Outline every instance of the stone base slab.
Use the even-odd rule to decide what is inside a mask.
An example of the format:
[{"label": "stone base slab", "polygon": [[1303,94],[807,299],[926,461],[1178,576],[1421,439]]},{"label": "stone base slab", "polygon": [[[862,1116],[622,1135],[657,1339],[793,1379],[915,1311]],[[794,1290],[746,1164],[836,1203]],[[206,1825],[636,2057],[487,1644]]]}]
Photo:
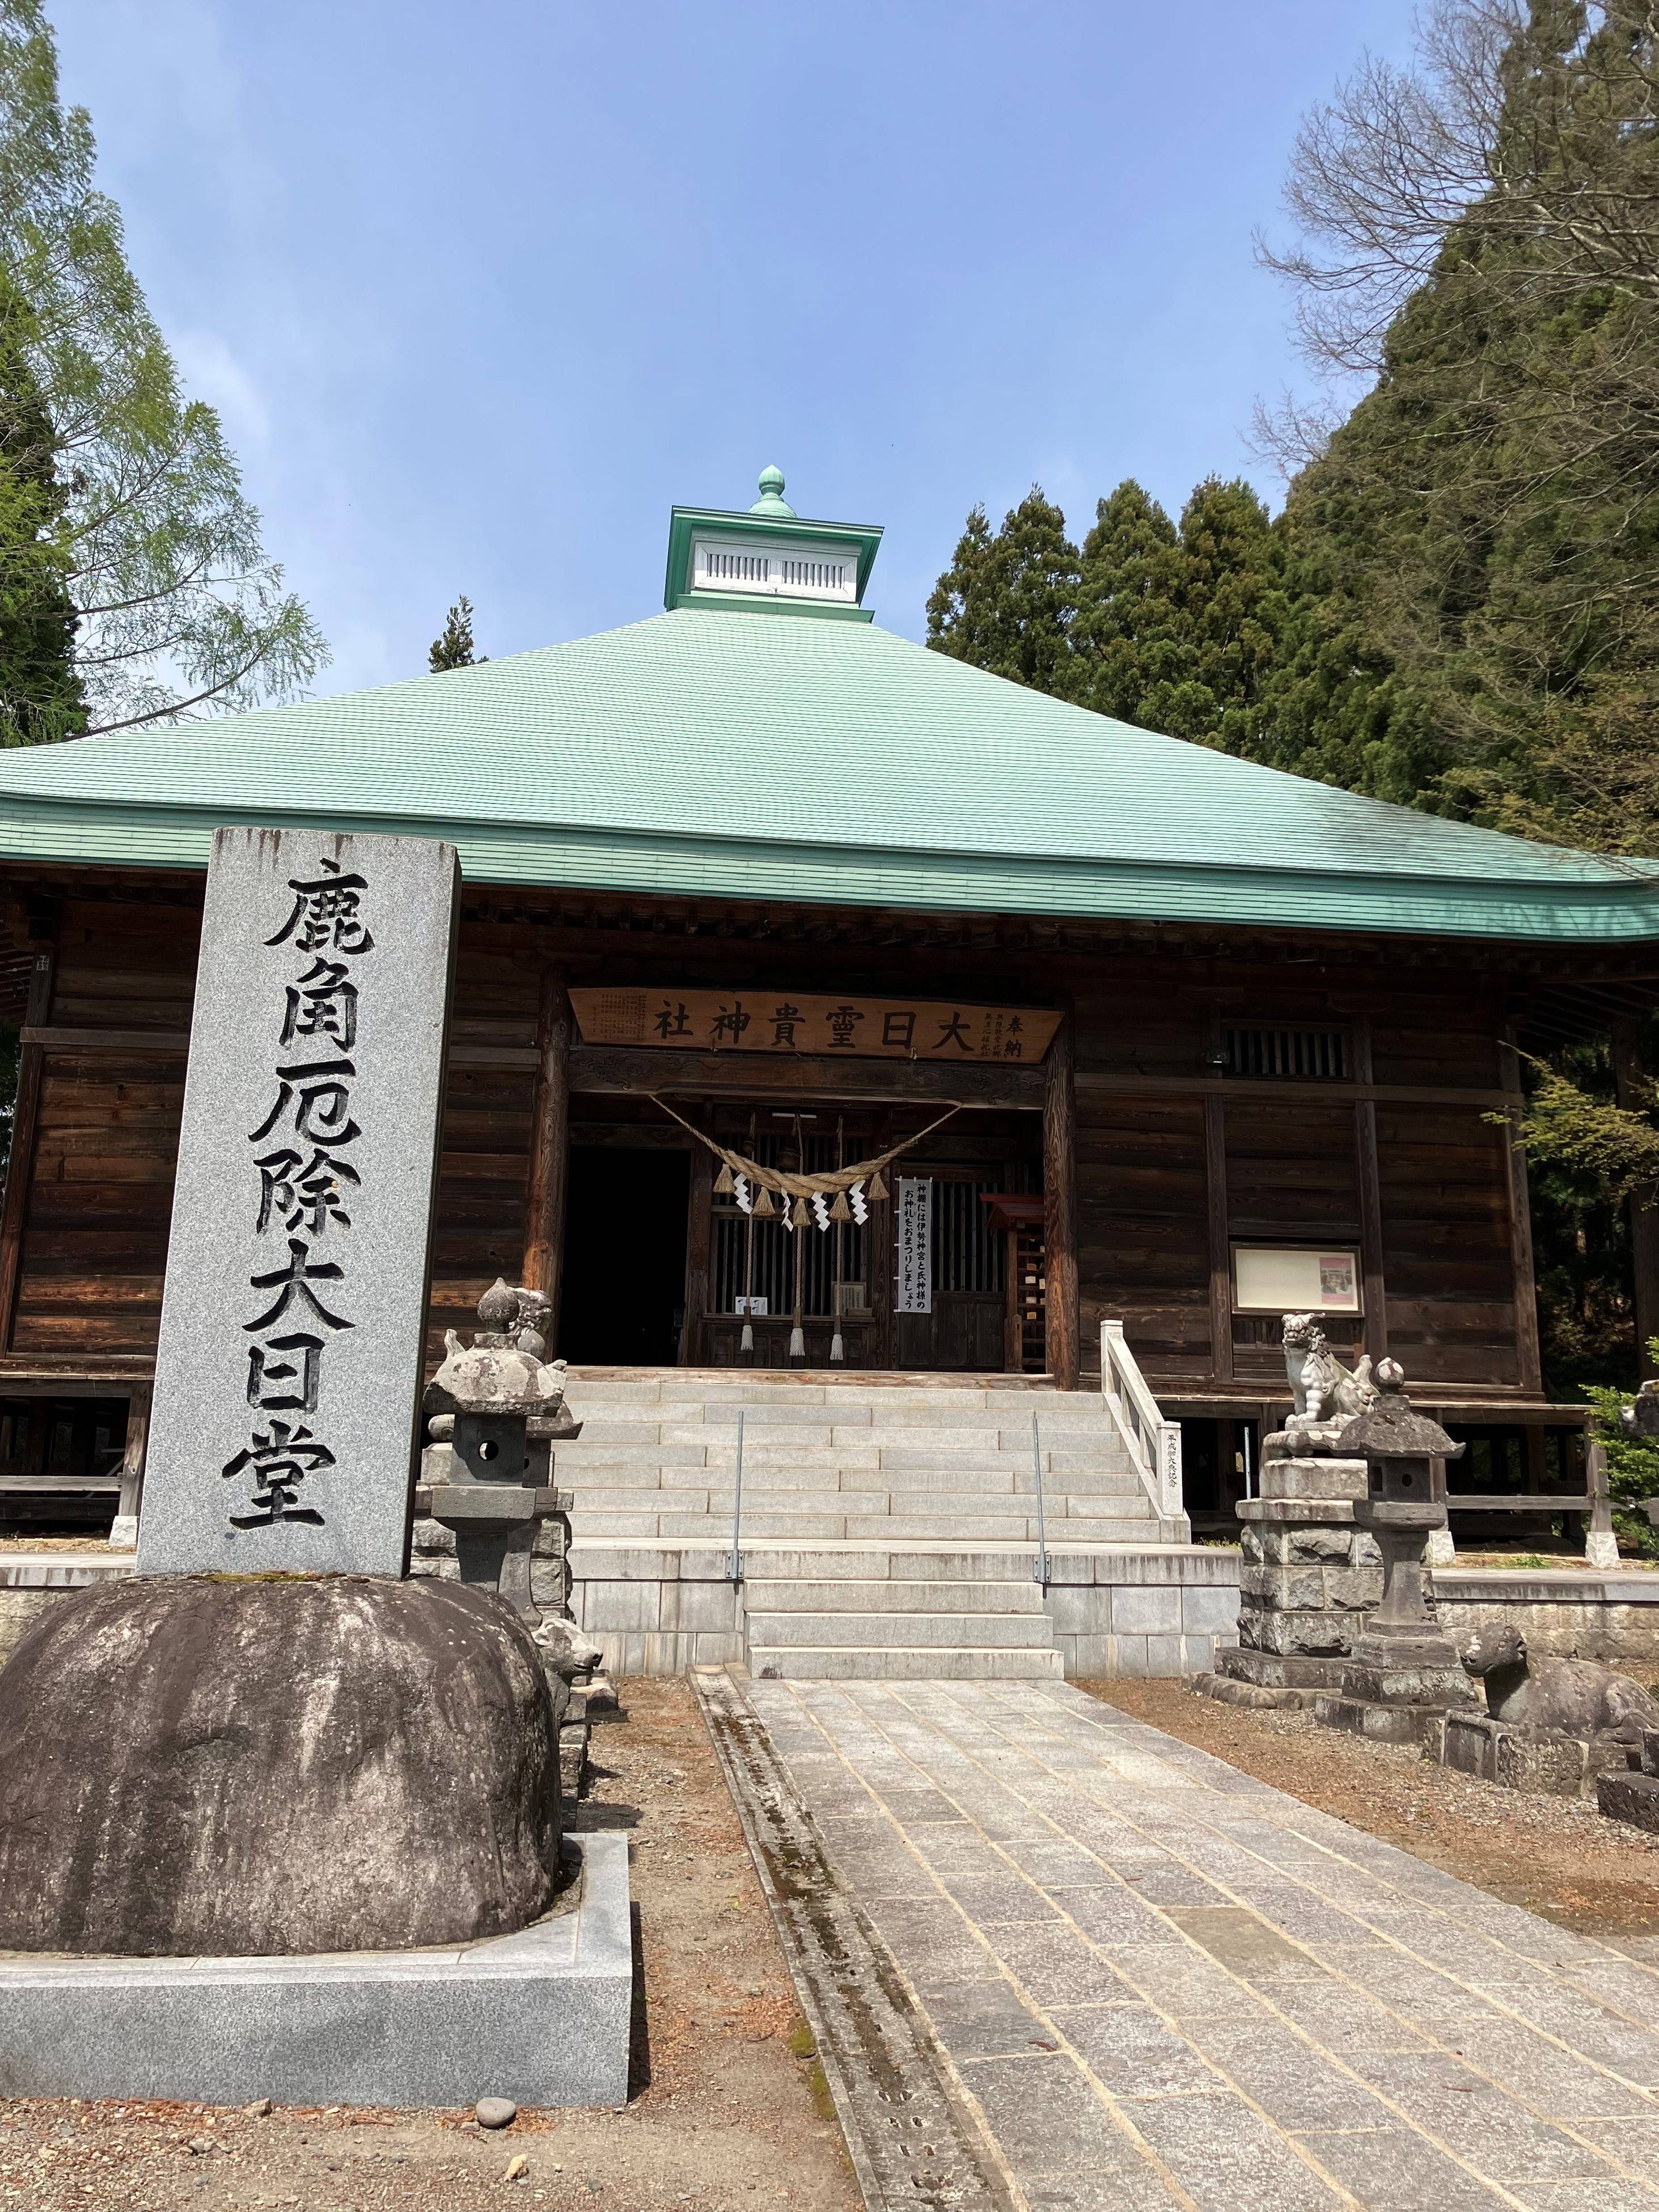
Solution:
[{"label": "stone base slab", "polygon": [[1300,1711],[1312,1707],[1319,1693],[1316,1690],[1266,1686],[1216,1674],[1206,1673],[1194,1677],[1190,1686],[1195,1692],[1218,1701],[1253,1710],[1271,1711]]},{"label": "stone base slab", "polygon": [[1451,1664],[1419,1663],[1395,1658],[1379,1660],[1357,1649],[1344,1671],[1345,1692],[1363,1701],[1411,1706],[1433,1706],[1443,1711],[1449,1708],[1479,1708],[1479,1694],[1454,1656]]},{"label": "stone base slab", "polygon": [[1602,1775],[1596,1783],[1596,1795],[1599,1808],[1604,1814],[1651,1832],[1659,1833],[1659,1777],[1628,1771]]},{"label": "stone base slab", "polygon": [[516,1933],[452,1949],[257,1958],[75,1958],[11,1953],[0,1955],[0,2096],[154,2099],[235,2106],[267,2095],[278,2104],[454,2108],[494,2094],[527,2106],[620,2107],[626,2102],[632,1972],[627,1836],[615,1832],[566,1838],[565,1849],[581,1859],[579,1902]]},{"label": "stone base slab", "polygon": [[1603,1776],[1622,1777],[1629,1769],[1624,1747],[1595,1744],[1559,1731],[1516,1728],[1480,1713],[1448,1713],[1441,1757],[1445,1766],[1522,1792],[1572,1798],[1583,1796]]},{"label": "stone base slab", "polygon": [[1381,1703],[1351,1696],[1319,1693],[1314,1702],[1315,1717],[1321,1723],[1373,1741],[1397,1744],[1417,1743],[1438,1759],[1446,1715],[1444,1706]]},{"label": "stone base slab", "polygon": [[1292,1688],[1310,1691],[1319,1689],[1340,1690],[1348,1662],[1346,1656],[1322,1657],[1266,1651],[1243,1646],[1218,1653],[1214,1671],[1218,1676],[1265,1688]]}]

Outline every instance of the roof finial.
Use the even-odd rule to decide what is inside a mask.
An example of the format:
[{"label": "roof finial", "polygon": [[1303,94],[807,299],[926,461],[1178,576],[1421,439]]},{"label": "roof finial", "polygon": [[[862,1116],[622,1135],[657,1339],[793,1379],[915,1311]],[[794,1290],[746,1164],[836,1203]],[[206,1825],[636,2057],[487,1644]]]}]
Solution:
[{"label": "roof finial", "polygon": [[750,507],[749,513],[794,520],[795,512],[781,497],[786,484],[783,474],[775,465],[769,465],[762,471],[758,480],[758,489],[762,495]]}]

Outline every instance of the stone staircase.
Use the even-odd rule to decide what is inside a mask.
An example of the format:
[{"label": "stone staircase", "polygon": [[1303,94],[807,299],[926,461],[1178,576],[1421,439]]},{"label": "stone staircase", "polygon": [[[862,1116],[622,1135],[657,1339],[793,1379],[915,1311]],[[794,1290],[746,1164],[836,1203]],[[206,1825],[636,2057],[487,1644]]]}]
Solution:
[{"label": "stone staircase", "polygon": [[762,1551],[745,1558],[744,1601],[750,1668],[762,1679],[1063,1679],[1065,1670],[1040,1588],[1027,1571],[1023,1579],[1004,1579],[1019,1563],[969,1553],[939,1553],[927,1557],[928,1579],[860,1576],[855,1561],[825,1554],[823,1569],[843,1568],[830,1579],[803,1581],[779,1574],[776,1559]]},{"label": "stone staircase", "polygon": [[1036,1414],[1049,1546],[1170,1542],[1097,1392],[1060,1393],[1002,1377],[920,1377],[572,1368],[567,1396],[584,1433],[558,1452],[557,1482],[576,1494],[572,1530],[577,1540],[730,1540],[735,1495],[738,1414],[744,1414],[742,1535],[809,1548],[846,1542],[998,1547],[1036,1543],[1039,1526],[1030,1420]]},{"label": "stone staircase", "polygon": [[[1040,1533],[1031,1421],[1036,1415],[1048,1550],[1091,1585],[1060,1601],[1060,1613],[1073,1627],[1105,1617],[1091,1555],[1109,1547],[1117,1559],[1184,1540],[1186,1532],[1160,1522],[1098,1392],[1064,1394],[1013,1377],[571,1369],[567,1396],[584,1432],[556,1452],[556,1483],[574,1494],[574,1561],[591,1563],[582,1616],[591,1632],[613,1638],[622,1662],[665,1668],[670,1652],[744,1658],[756,1675],[801,1678],[1063,1679],[1065,1664],[1054,1614],[1032,1573]],[[740,1413],[744,1430],[740,1580],[729,1580]]]}]

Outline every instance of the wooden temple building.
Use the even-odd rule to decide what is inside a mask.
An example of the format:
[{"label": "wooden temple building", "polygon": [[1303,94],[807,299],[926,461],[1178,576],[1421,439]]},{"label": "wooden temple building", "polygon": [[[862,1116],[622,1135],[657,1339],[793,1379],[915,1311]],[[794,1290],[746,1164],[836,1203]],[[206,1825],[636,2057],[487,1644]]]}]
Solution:
[{"label": "wooden temple building", "polygon": [[[925,650],[874,625],[865,599],[880,532],[797,518],[771,471],[750,511],[673,510],[664,611],[614,632],[367,692],[222,720],[0,754],[0,875],[7,1018],[21,1029],[21,1073],[0,1237],[0,1511],[11,1517],[135,1469],[161,1301],[204,866],[215,825],[306,823],[451,839],[465,874],[430,1323],[460,1327],[497,1273],[561,1294],[557,1348],[581,1371],[792,1366],[870,1374],[994,1376],[1064,1393],[1098,1389],[1102,1323],[1111,1319],[1187,1447],[1188,1505],[1227,1505],[1255,1426],[1286,1403],[1279,1314],[1314,1309],[1339,1356],[1394,1354],[1420,1401],[1464,1435],[1528,1439],[1531,1488],[1543,1480],[1553,1408],[1540,1373],[1524,1162],[1495,1119],[1518,1097],[1517,1047],[1608,1025],[1659,971],[1659,866],[1555,850],[1373,801],[1098,717]],[[867,1158],[918,1136],[858,1218],[803,1232],[743,1213],[696,1130],[754,1158],[811,1169]]]}]

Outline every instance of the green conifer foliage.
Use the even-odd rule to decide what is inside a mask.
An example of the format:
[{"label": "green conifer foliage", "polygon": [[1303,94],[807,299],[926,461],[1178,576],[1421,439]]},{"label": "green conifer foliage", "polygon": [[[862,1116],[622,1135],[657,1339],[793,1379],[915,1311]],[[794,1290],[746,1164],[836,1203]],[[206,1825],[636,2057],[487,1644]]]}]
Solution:
[{"label": "green conifer foliage", "polygon": [[1284,523],[1300,594],[1275,687],[1273,737],[1280,764],[1542,839],[1649,853],[1659,847],[1659,481],[1651,465],[1659,428],[1659,25],[1641,1],[1443,0],[1425,20],[1418,73],[1370,63],[1304,126],[1287,198],[1309,244],[1268,259],[1299,286],[1299,322],[1315,360],[1375,374],[1375,385],[1292,484]]},{"label": "green conifer foliage", "polygon": [[0,745],[45,742],[78,733],[86,722],[81,689],[72,665],[76,617],[67,585],[67,557],[59,532],[67,496],[57,476],[53,431],[27,357],[28,311],[16,294],[0,279]]},{"label": "green conifer foliage", "polygon": [[429,648],[428,661],[431,673],[477,665],[487,658],[476,653],[472,624],[473,611],[470,601],[464,594],[449,609],[444,628]]},{"label": "green conifer foliage", "polygon": [[1282,547],[1264,503],[1247,483],[1209,478],[1196,487],[1182,514],[1180,527],[1181,586],[1189,640],[1190,671],[1181,695],[1171,696],[1158,726],[1238,754],[1252,754],[1263,738],[1263,699],[1273,669],[1277,639],[1285,618]]},{"label": "green conifer foliage", "polygon": [[1079,571],[1079,552],[1066,538],[1063,514],[1035,486],[1018,507],[1007,514],[1000,530],[993,534],[982,506],[973,508],[948,570],[940,577],[927,603],[928,646],[1033,689],[1065,696],[1070,664],[1069,633],[1076,611]]},{"label": "green conifer foliage", "polygon": [[1162,507],[1131,479],[1100,501],[1080,556],[1066,538],[1064,515],[1036,489],[995,534],[977,507],[927,605],[929,645],[1030,686],[1150,729],[1245,753],[1262,742],[1262,702],[1285,611],[1283,550],[1264,504],[1247,483],[1206,479],[1190,496],[1177,529]]},{"label": "green conifer foliage", "polygon": [[1176,527],[1164,508],[1131,478],[1097,504],[1096,520],[1083,544],[1078,611],[1071,633],[1073,659],[1066,696],[1103,714],[1156,728],[1149,702],[1177,689],[1189,673],[1182,587],[1183,563]]}]

